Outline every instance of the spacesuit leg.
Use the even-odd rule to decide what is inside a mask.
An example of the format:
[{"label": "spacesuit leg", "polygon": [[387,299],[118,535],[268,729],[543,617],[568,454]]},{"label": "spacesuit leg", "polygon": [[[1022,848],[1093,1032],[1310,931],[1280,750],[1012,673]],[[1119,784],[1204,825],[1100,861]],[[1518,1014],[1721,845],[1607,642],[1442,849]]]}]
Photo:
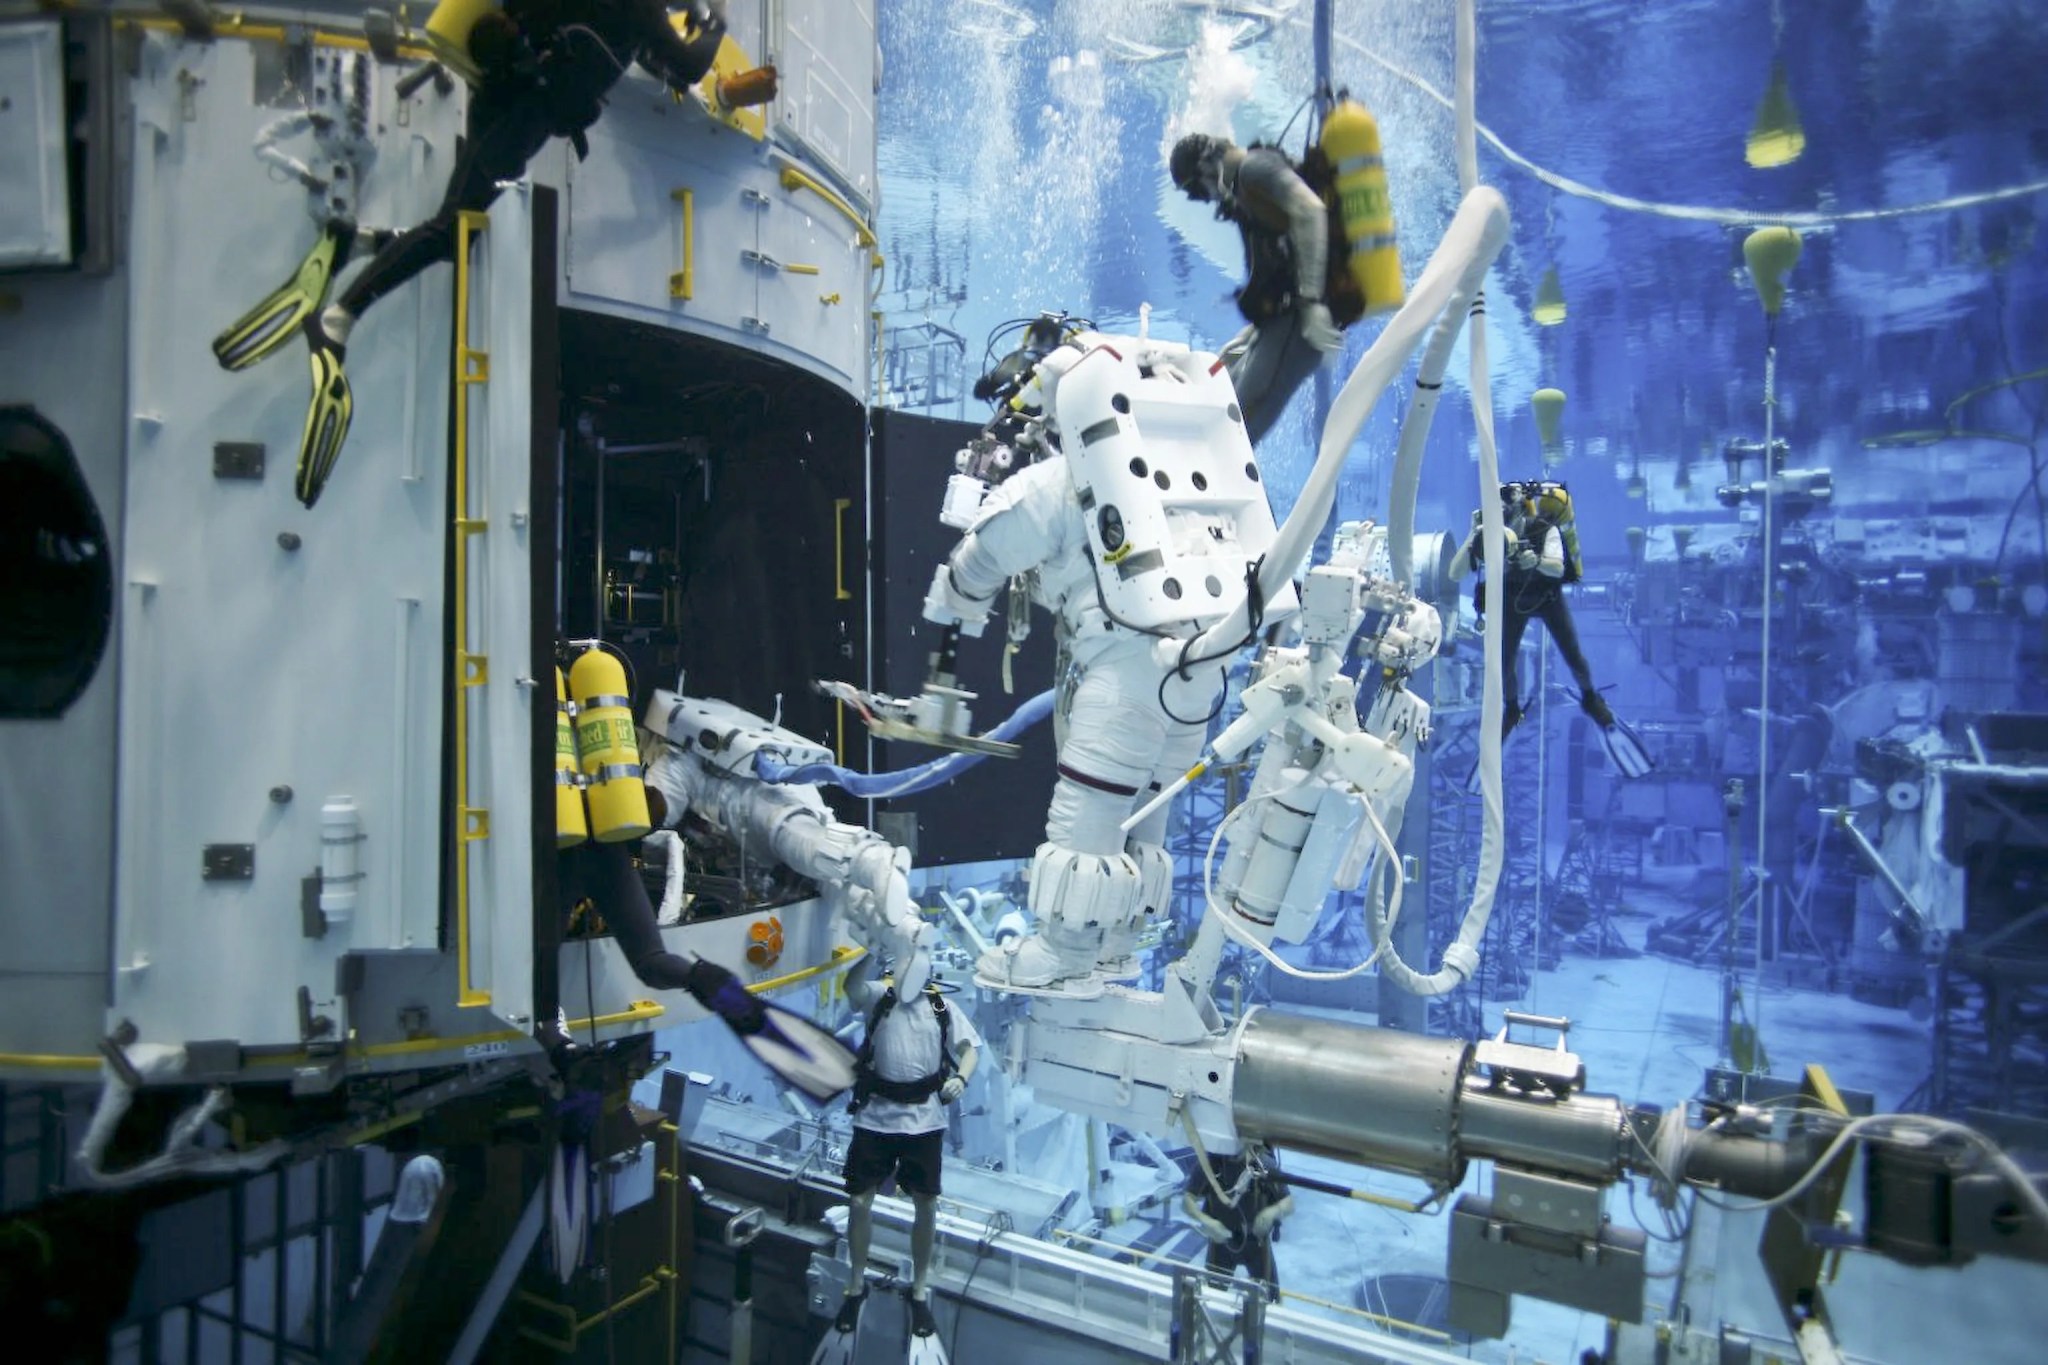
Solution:
[{"label": "spacesuit leg", "polygon": [[1046,838],[1033,859],[1029,900],[1038,931],[1011,949],[991,949],[978,964],[978,974],[992,982],[1035,988],[1091,975],[1103,958],[1110,932],[1125,933],[1134,918],[1143,920],[1148,867],[1128,852],[1121,824],[1154,778],[1174,726],[1157,699],[1161,675],[1145,636],[1116,644],[1088,665],[1075,688],[1058,759],[1058,779],[1048,814]]},{"label": "spacesuit leg", "polygon": [[[1169,912],[1172,891],[1173,869],[1171,858],[1163,845],[1171,809],[1170,804],[1160,808],[1130,832],[1124,851],[1139,865],[1142,891],[1132,913],[1122,924],[1107,931],[1102,957],[1104,974],[1113,980],[1136,972],[1135,946],[1140,935]],[[1206,738],[1206,726],[1169,725],[1161,759],[1138,800],[1146,802],[1193,766],[1199,757]]]}]

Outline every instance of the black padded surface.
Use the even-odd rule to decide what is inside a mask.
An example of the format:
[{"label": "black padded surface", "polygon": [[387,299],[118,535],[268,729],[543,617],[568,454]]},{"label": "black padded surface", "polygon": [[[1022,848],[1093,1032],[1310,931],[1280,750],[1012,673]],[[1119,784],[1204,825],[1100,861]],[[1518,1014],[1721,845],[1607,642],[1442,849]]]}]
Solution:
[{"label": "black padded surface", "polygon": [[[879,410],[874,417],[877,688],[894,696],[914,695],[923,684],[939,629],[922,619],[921,606],[936,564],[959,542],[960,533],[937,520],[955,454],[978,429],[974,424]],[[875,803],[878,812],[909,812],[916,817],[916,861],[923,866],[1030,857],[1043,836],[1044,818],[1055,778],[1052,727],[1049,718],[1023,736],[1024,754],[1013,760],[990,758],[944,787],[913,797]],[[980,639],[962,639],[958,660],[961,685],[979,694],[972,713],[976,732],[984,732],[1032,696],[1051,686],[1054,660],[1053,620],[1035,608],[1031,635],[1013,662],[1016,694],[1004,695],[1001,684],[1004,620],[999,612]],[[875,770],[894,770],[940,756],[940,751],[904,743],[877,743]]]}]

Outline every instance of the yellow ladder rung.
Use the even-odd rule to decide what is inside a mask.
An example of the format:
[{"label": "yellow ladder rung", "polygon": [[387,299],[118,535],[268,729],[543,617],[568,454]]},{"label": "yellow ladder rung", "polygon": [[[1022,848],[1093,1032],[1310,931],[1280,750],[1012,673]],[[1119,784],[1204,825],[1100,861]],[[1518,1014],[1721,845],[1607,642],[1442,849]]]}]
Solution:
[{"label": "yellow ladder rung", "polygon": [[460,351],[462,366],[460,377],[461,383],[472,384],[488,382],[490,375],[490,360],[488,352],[464,346]]},{"label": "yellow ladder rung", "polygon": [[463,818],[462,837],[466,843],[490,838],[490,817],[488,808],[464,807],[462,811]]},{"label": "yellow ladder rung", "polygon": [[488,683],[489,678],[488,665],[488,656],[461,651],[458,655],[461,669],[461,682],[463,686],[479,686]]},{"label": "yellow ladder rung", "polygon": [[454,520],[454,525],[457,530],[466,534],[479,534],[485,532],[488,528],[488,522],[483,519],[464,517],[459,517]]}]

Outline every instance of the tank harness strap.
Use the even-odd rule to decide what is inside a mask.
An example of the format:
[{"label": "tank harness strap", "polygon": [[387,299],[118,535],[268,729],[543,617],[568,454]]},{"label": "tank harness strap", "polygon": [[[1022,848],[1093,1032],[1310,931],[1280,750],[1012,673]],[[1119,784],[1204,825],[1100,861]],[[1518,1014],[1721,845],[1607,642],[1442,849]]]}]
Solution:
[{"label": "tank harness strap", "polygon": [[878,1027],[897,1003],[898,997],[893,987],[886,991],[871,1013],[865,1035],[855,1058],[855,1082],[847,1113],[858,1113],[873,1096],[905,1104],[921,1103],[935,1095],[958,1069],[950,1047],[950,1013],[937,989],[928,985],[923,996],[931,1005],[940,1030],[940,1059],[938,1068],[925,1076],[909,1081],[892,1081],[879,1076],[874,1062],[874,1040]]}]

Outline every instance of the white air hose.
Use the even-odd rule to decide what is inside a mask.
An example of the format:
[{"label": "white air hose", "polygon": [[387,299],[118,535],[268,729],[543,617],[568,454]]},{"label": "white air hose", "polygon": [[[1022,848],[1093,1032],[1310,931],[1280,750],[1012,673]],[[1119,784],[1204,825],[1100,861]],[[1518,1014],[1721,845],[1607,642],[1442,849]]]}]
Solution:
[{"label": "white air hose", "polygon": [[[1472,897],[1455,940],[1444,950],[1442,967],[1428,977],[1417,972],[1400,958],[1391,941],[1392,916],[1373,912],[1368,918],[1383,977],[1412,994],[1442,996],[1468,981],[1478,965],[1478,948],[1494,906],[1505,850],[1501,760],[1504,664],[1501,655],[1505,610],[1502,514],[1482,297],[1483,267],[1443,314],[1417,372],[1415,404],[1401,432],[1390,495],[1389,552],[1394,579],[1411,582],[1415,515],[1423,452],[1441,392],[1441,382],[1460,326],[1469,311],[1472,403],[1479,450],[1479,483],[1485,560],[1486,626],[1484,630],[1479,772],[1483,811],[1481,852]],[[1472,0],[1459,0],[1457,40],[1456,150],[1461,183],[1468,201],[1484,191],[1477,185],[1476,126],[1473,115],[1476,30]]]},{"label": "white air hose", "polygon": [[[288,1144],[276,1140],[242,1152],[202,1148],[196,1145],[208,1123],[230,1103],[227,1087],[211,1086],[200,1103],[185,1110],[170,1126],[161,1154],[126,1169],[109,1173],[102,1166],[107,1145],[134,1100],[135,1086],[111,1062],[103,1068],[105,1079],[102,1094],[76,1156],[83,1182],[102,1189],[127,1188],[178,1176],[227,1175],[261,1170],[287,1154]],[[122,1051],[127,1064],[142,1081],[172,1082],[185,1075],[186,1049],[167,1045],[135,1044]]]},{"label": "white air hose", "polygon": [[[1327,518],[1346,456],[1380,398],[1421,344],[1424,333],[1461,294],[1467,301],[1478,293],[1487,269],[1506,244],[1509,223],[1505,200],[1491,187],[1479,187],[1468,193],[1405,303],[1370,347],[1335,398],[1321,438],[1317,459],[1295,504],[1264,559],[1257,581],[1260,600],[1267,600],[1298,573]],[[1231,612],[1183,647],[1179,642],[1162,642],[1165,660],[1215,658],[1235,650],[1250,628],[1250,598],[1241,599]]]}]

